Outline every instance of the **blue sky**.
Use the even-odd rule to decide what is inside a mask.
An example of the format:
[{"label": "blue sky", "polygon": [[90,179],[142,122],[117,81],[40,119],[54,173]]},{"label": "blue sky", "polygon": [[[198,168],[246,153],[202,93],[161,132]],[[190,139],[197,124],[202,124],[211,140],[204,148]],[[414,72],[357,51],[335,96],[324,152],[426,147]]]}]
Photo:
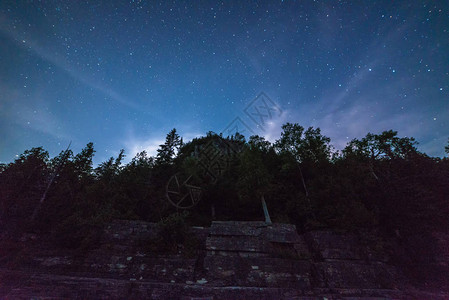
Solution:
[{"label": "blue sky", "polygon": [[[76,153],[89,142],[95,142],[96,164],[125,149],[129,160],[139,151],[146,150],[153,154],[171,128],[176,128],[185,140],[213,131],[220,132],[237,118],[257,133],[273,141],[278,137],[283,123],[296,122],[305,127],[311,126],[320,127],[338,150],[350,139],[390,129],[397,130],[400,136],[413,136],[420,142],[419,149],[433,156],[443,156],[449,133],[449,4],[445,1],[302,1],[190,1],[88,1],[1,1],[0,6],[0,162],[10,162],[24,150],[41,145],[54,156],[72,141],[72,148]],[[245,113],[245,109],[263,91],[276,107],[262,128]]]}]

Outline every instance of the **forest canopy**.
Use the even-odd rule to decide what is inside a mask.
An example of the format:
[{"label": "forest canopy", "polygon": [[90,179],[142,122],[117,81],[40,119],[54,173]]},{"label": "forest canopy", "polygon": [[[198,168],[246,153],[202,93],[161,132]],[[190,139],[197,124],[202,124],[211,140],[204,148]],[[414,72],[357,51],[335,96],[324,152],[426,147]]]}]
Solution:
[{"label": "forest canopy", "polygon": [[[0,165],[0,227],[18,230],[28,228],[63,236],[69,232],[74,241],[78,233],[81,239],[85,227],[102,225],[114,218],[159,222],[179,211],[167,198],[169,183],[188,178],[197,193],[187,214],[182,214],[190,225],[208,225],[213,220],[264,220],[261,200],[267,208],[273,222],[294,223],[300,231],[327,228],[351,231],[377,231],[387,235],[448,228],[449,158],[430,157],[416,149],[417,142],[413,138],[399,137],[396,131],[391,130],[376,134],[368,133],[364,138],[351,140],[341,152],[332,147],[330,138],[323,135],[319,128],[305,128],[297,124],[288,123],[283,126],[280,138],[272,143],[259,136],[244,137],[240,134],[227,137],[211,132],[204,136],[185,143],[174,128],[167,135],[165,143],[160,146],[155,157],[149,156],[144,150],[124,165],[125,151],[93,167],[94,146],[91,142],[76,155],[69,148],[51,159],[45,149],[38,147],[27,150],[13,162]],[[449,155],[449,144],[445,150]]]}]

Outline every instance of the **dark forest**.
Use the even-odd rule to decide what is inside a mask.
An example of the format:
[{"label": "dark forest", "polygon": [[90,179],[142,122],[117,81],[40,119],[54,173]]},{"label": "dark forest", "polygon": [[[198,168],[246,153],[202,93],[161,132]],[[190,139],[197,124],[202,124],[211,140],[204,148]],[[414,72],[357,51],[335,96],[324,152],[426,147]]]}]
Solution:
[{"label": "dark forest", "polygon": [[[368,133],[363,139],[352,139],[342,151],[336,151],[331,145],[330,139],[322,134],[319,128],[304,128],[297,124],[286,123],[279,139],[273,144],[258,136],[246,138],[238,133],[228,138],[209,131],[206,136],[184,143],[174,128],[167,136],[155,157],[148,156],[145,151],[138,154],[128,163],[124,164],[125,151],[94,167],[92,161],[95,154],[94,145],[90,143],[76,155],[69,149],[52,158],[44,148],[38,147],[27,150],[13,162],[1,165],[0,181],[1,203],[1,227],[8,232],[18,232],[30,229],[54,235],[63,246],[76,247],[94,230],[112,219],[127,219],[161,222],[174,216],[191,225],[208,225],[213,220],[263,220],[264,216],[260,199],[265,200],[272,221],[295,224],[300,231],[326,228],[336,230],[360,232],[378,238],[394,236],[406,237],[411,234],[448,229],[449,162],[447,158],[431,157],[417,150],[415,139],[407,137],[398,137],[397,132],[391,130],[376,134]],[[189,177],[189,184],[197,188],[197,196],[187,196],[188,210],[173,206],[166,195],[175,175],[177,179]]]}]

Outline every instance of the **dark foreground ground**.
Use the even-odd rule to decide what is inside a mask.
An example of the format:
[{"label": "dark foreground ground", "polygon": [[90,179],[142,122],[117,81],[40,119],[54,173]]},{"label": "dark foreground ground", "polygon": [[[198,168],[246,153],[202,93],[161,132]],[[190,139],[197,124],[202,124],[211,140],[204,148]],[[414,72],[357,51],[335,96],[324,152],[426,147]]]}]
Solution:
[{"label": "dark foreground ground", "polygon": [[[316,231],[298,235],[294,226],[286,224],[275,224],[268,226],[261,222],[213,222],[210,228],[192,227],[187,243],[179,247],[178,252],[169,254],[158,251],[156,225],[152,223],[116,220],[105,227],[91,243],[74,251],[55,246],[51,239],[37,234],[24,234],[16,239],[6,235],[1,236],[0,269],[0,299],[290,299],[449,299],[449,247],[449,237],[444,235],[435,236],[438,256],[426,264],[398,265],[389,248],[354,234]],[[411,247],[410,243],[397,247]]]}]

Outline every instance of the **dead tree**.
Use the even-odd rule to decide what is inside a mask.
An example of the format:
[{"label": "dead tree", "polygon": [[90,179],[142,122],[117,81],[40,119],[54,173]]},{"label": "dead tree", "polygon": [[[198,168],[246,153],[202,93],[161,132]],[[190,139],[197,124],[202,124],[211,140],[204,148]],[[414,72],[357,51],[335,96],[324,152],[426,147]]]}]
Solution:
[{"label": "dead tree", "polygon": [[34,211],[31,218],[32,223],[34,221],[41,208],[42,205],[46,198],[46,196],[52,184],[67,160],[70,152],[69,151],[71,145],[71,141],[67,148],[64,152],[60,162],[57,165],[41,197],[38,204],[34,210]]}]

